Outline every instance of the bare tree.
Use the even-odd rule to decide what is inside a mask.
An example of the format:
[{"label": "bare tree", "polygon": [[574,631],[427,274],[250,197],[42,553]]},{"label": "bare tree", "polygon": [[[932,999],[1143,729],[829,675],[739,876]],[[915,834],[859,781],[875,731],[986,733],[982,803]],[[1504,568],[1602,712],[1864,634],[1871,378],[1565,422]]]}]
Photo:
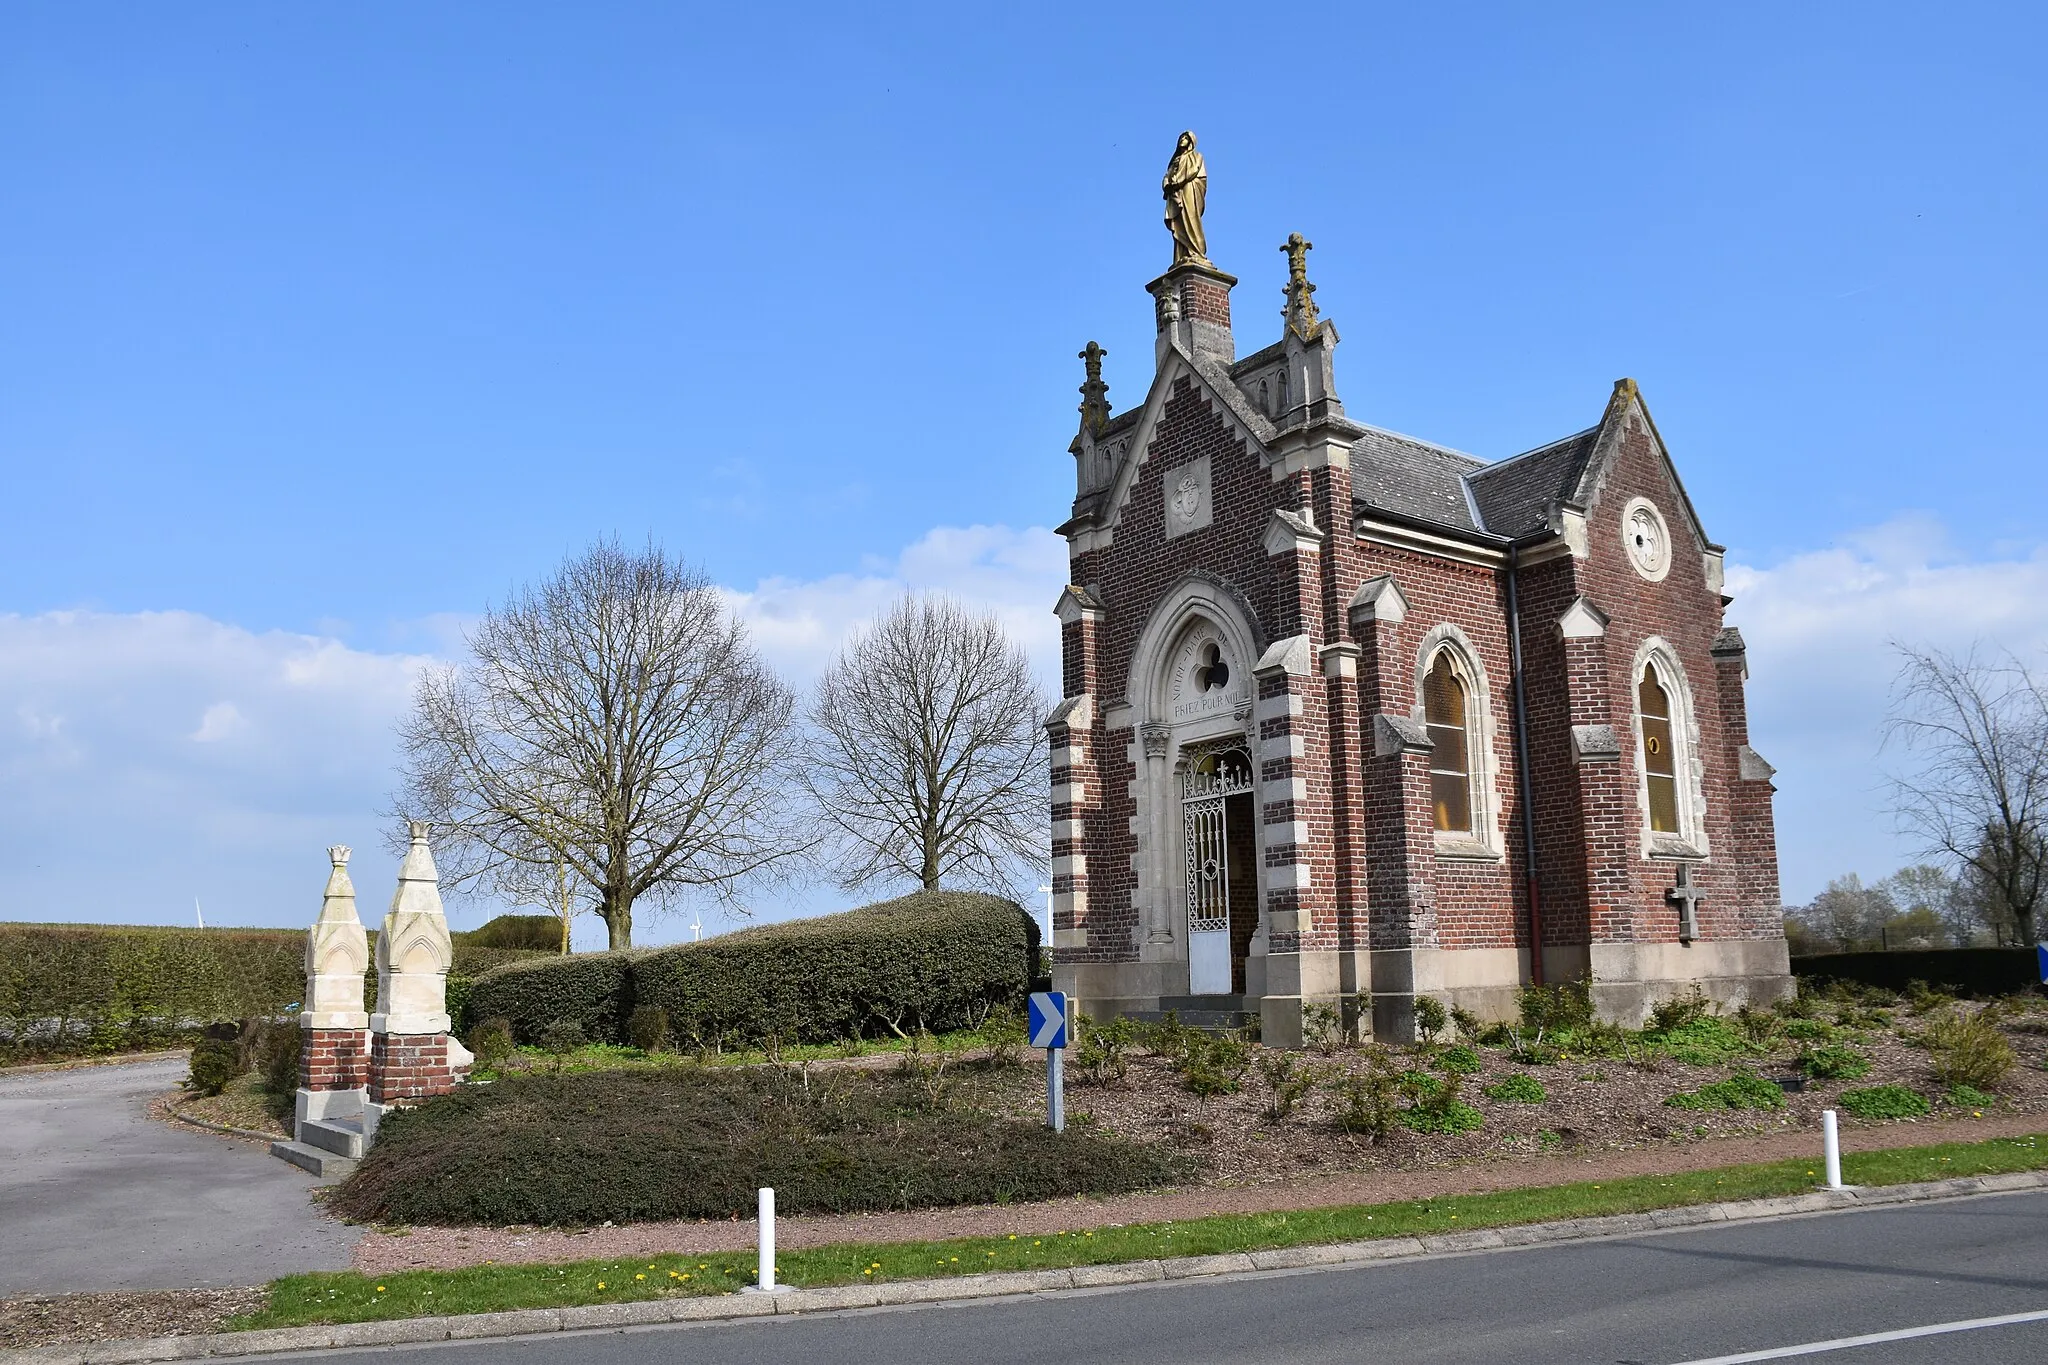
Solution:
[{"label": "bare tree", "polygon": [[652,546],[636,554],[603,540],[488,614],[468,637],[471,663],[422,675],[411,715],[400,729],[407,760],[398,807],[434,824],[448,879],[528,900],[537,887],[555,881],[554,903],[564,902],[557,866],[586,889],[614,948],[630,947],[635,904],[695,892],[730,899],[741,880],[775,868],[797,851],[785,818],[786,765],[792,754],[794,697],[758,657],[706,578]]},{"label": "bare tree", "polygon": [[1927,854],[1949,861],[1978,894],[1985,915],[2003,937],[2022,943],[2035,941],[2035,913],[2048,886],[2048,700],[2028,667],[2012,654],[1987,660],[1974,649],[1959,658],[1936,649],[1894,645],[1902,657],[1886,733],[1916,759],[1911,771],[1891,778],[1892,806],[1903,827],[1918,835]]},{"label": "bare tree", "polygon": [[974,614],[944,596],[907,595],[854,637],[816,685],[802,781],[831,836],[843,889],[905,880],[929,889],[951,880],[1004,889],[1022,872],[1038,873],[1048,864],[1048,773],[1043,722],[1048,704],[1033,679],[1028,659],[992,615]]},{"label": "bare tree", "polygon": [[1841,950],[1852,950],[1881,942],[1883,928],[1897,912],[1896,905],[1884,885],[1866,886],[1858,874],[1851,873],[1831,880],[1813,902],[1793,912],[1813,937]]}]

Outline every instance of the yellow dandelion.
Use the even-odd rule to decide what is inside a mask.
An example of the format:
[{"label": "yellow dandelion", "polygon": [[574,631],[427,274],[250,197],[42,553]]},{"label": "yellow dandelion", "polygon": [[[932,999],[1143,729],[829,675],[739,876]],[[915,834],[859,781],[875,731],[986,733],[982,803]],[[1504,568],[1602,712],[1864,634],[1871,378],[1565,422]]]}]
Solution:
[{"label": "yellow dandelion", "polygon": [[863,1274],[871,1276],[873,1274],[873,1270],[871,1268],[867,1269],[864,1269]]},{"label": "yellow dandelion", "polygon": [[1016,1234],[1011,1234],[1008,1236],[1008,1240],[1014,1241],[1018,1239]]},{"label": "yellow dandelion", "polygon": [[678,1278],[682,1280],[687,1280],[691,1277],[689,1273],[683,1273]]},{"label": "yellow dandelion", "polygon": [[644,1281],[645,1277],[644,1273],[636,1273],[635,1277],[636,1281]]},{"label": "yellow dandelion", "polygon": [[595,1286],[602,1291],[606,1286],[603,1281],[598,1281]]},{"label": "yellow dandelion", "polygon": [[381,1293],[386,1291],[386,1287],[383,1285],[378,1285],[376,1288],[376,1292]]}]

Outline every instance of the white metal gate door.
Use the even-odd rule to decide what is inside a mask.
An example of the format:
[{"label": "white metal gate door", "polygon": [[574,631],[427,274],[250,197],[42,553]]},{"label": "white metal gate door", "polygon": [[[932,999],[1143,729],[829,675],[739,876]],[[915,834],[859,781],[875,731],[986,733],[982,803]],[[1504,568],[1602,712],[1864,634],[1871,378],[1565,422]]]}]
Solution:
[{"label": "white metal gate door", "polygon": [[1186,860],[1190,993],[1198,995],[1230,994],[1233,982],[1230,940],[1229,868],[1225,797],[1250,790],[1249,764],[1234,752],[1207,759],[1183,778],[1183,829]]}]

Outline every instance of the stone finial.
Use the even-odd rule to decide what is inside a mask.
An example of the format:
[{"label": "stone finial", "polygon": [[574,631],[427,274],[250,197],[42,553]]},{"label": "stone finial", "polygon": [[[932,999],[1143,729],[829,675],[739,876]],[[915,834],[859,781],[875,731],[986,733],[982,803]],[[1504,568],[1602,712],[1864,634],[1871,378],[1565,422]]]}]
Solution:
[{"label": "stone finial", "polygon": [[450,1025],[445,1006],[445,978],[452,961],[452,947],[438,886],[438,875],[428,842],[429,825],[422,821],[408,821],[410,844],[400,869],[397,886],[377,943],[378,1005],[368,1024],[373,1031],[392,1034],[446,1033]]},{"label": "stone finial", "polygon": [[1099,435],[1108,422],[1110,410],[1106,397],[1108,386],[1102,379],[1102,358],[1108,353],[1091,339],[1079,356],[1085,364],[1085,380],[1079,391],[1083,399],[1079,409],[1081,416],[1083,430],[1092,435]]},{"label": "stone finial", "polygon": [[308,934],[305,961],[307,984],[300,1016],[301,1027],[320,1029],[363,1029],[368,1021],[363,1007],[363,978],[370,959],[366,932],[359,919],[353,886],[346,869],[351,849],[338,844],[328,850],[331,866],[319,915]]},{"label": "stone finial", "polygon": [[1313,296],[1316,286],[1308,280],[1306,270],[1306,253],[1314,247],[1299,232],[1291,233],[1281,249],[1289,258],[1289,277],[1283,291],[1286,298],[1283,313],[1287,328],[1304,341],[1313,339],[1323,328]]}]

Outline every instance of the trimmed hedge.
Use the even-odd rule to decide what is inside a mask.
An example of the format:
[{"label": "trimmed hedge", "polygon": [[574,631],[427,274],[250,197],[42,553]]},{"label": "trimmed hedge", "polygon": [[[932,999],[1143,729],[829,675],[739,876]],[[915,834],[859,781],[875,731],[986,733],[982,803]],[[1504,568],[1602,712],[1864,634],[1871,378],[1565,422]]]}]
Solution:
[{"label": "trimmed hedge", "polygon": [[521,1042],[533,1042],[554,1019],[574,1020],[594,1040],[625,1042],[624,1029],[635,1008],[648,1005],[666,1011],[674,1038],[702,1045],[745,1045],[767,1040],[822,1042],[924,1027],[935,1031],[976,1026],[993,1007],[1020,1004],[1032,983],[1038,959],[1038,926],[1016,902],[975,892],[922,892],[833,915],[751,928],[700,943],[532,961],[494,971],[477,980],[468,1001],[471,1019],[508,1018]]},{"label": "trimmed hedge", "polygon": [[2032,948],[1977,948],[1850,952],[1792,957],[1791,970],[1796,977],[1816,981],[1841,980],[1903,992],[1913,980],[1971,997],[2013,994],[2041,984],[2036,950]]},{"label": "trimmed hedge", "polygon": [[511,949],[560,953],[562,921],[551,915],[507,915],[497,916],[475,930],[452,934],[455,944],[478,948]]},{"label": "trimmed hedge", "polygon": [[464,1011],[469,1022],[503,1017],[510,1022],[517,1042],[534,1045],[550,1024],[562,1020],[576,1022],[590,1040],[615,1041],[631,1012],[629,963],[638,953],[631,950],[538,958],[493,969],[471,982]]},{"label": "trimmed hedge", "polygon": [[[303,999],[306,930],[0,923],[0,1060],[132,1050],[189,1040],[206,1024],[256,1017],[275,1018]],[[450,1008],[458,1006],[465,978],[546,953],[457,942],[450,977]],[[374,1005],[375,973],[365,973],[365,1007]]]},{"label": "trimmed hedge", "polygon": [[751,1215],[759,1188],[770,1185],[784,1214],[863,1212],[1120,1193],[1182,1181],[1201,1170],[1201,1156],[1165,1142],[1134,1142],[1077,1129],[1055,1135],[1042,1122],[993,1116],[976,1106],[937,1102],[919,1082],[899,1073],[847,1068],[800,1077],[783,1068],[684,1068],[524,1076],[468,1087],[389,1116],[361,1166],[335,1192],[328,1207],[348,1218],[411,1224],[578,1225],[658,1219],[724,1219]]}]

